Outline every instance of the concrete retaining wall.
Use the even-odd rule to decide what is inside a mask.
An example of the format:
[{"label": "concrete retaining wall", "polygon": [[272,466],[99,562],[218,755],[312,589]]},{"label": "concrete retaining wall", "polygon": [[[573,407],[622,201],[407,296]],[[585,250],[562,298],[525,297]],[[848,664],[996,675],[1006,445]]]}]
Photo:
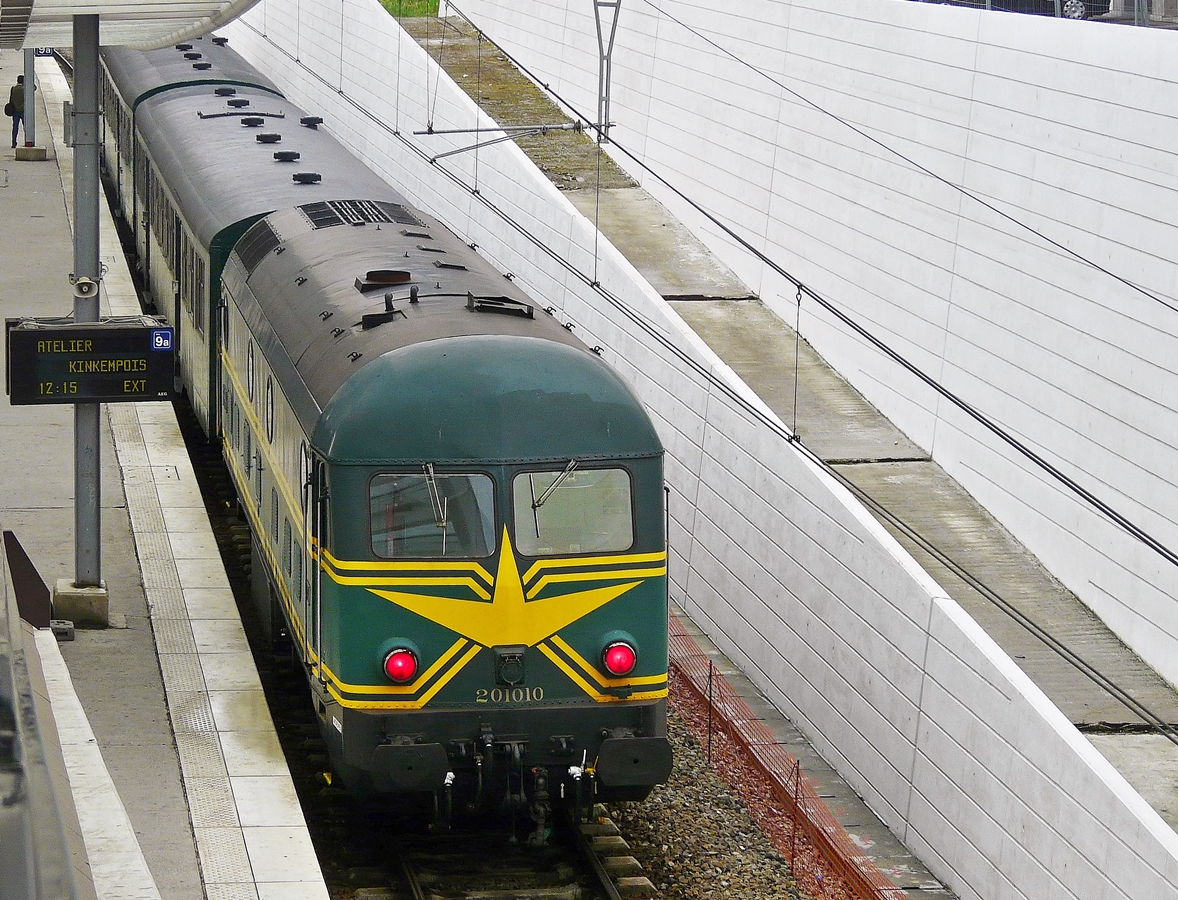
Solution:
[{"label": "concrete retaining wall", "polygon": [[[624,7],[613,62],[613,135],[616,140],[918,366],[1174,552],[1178,552],[1178,268],[1173,261],[1178,243],[1178,56],[1173,33],[887,0],[860,0],[833,6],[820,0],[751,0],[719,16],[706,0],[640,0]],[[1129,644],[1173,683],[1178,683],[1178,567],[1146,547],[810,303],[803,303],[802,332],[834,366],[968,489]],[[464,10],[580,110],[596,110],[597,43],[591,2],[467,0]],[[684,219],[785,321],[795,321],[795,290],[619,154],[649,190]]]},{"label": "concrete retaining wall", "polygon": [[1000,651],[845,492],[788,439],[788,433],[609,245],[604,246],[595,270],[604,290],[595,289],[592,227],[511,144],[428,163],[427,158],[466,142],[467,136],[414,135],[432,121],[436,129],[474,126],[480,121],[474,108],[373,0],[347,0],[327,14],[306,0],[267,0],[227,31],[234,44],[411,198],[437,215],[515,278],[631,380],[653,414],[669,452],[673,592],[680,603],[804,731],[892,827],[961,897],[1178,897],[1178,838]]}]

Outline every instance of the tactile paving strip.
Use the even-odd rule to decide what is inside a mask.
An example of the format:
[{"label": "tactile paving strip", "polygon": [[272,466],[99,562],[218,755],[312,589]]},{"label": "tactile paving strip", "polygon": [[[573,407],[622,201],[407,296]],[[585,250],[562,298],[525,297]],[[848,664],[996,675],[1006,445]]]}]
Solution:
[{"label": "tactile paving strip", "polygon": [[165,532],[147,532],[136,535],[136,546],[141,563],[146,560],[157,561],[168,561],[173,575],[175,571],[175,566],[173,560],[171,541]]},{"label": "tactile paving strip", "polygon": [[141,562],[141,570],[144,580],[144,585],[149,594],[153,591],[174,589],[179,591],[181,587],[179,576],[174,562],[170,560],[165,561],[148,559]]},{"label": "tactile paving strip", "polygon": [[208,694],[202,692],[182,693],[174,693],[168,690],[168,702],[175,732],[216,732],[216,727]]},{"label": "tactile paving strip", "polygon": [[124,488],[129,512],[133,525],[135,535],[154,532],[164,532],[166,526],[159,506],[158,497],[154,484],[126,484]]},{"label": "tactile paving strip", "polygon": [[155,631],[158,653],[163,654],[186,653],[195,654],[197,650],[190,622],[186,619],[174,618],[157,618],[153,616],[153,626]]},{"label": "tactile paving strip", "polygon": [[186,617],[186,606],[181,588],[177,585],[164,588],[157,588],[149,592],[148,602],[153,620],[181,619]]},{"label": "tactile paving strip", "polygon": [[189,804],[191,818],[194,828],[228,828],[240,826],[228,776],[219,777],[207,777],[185,778],[185,788]]},{"label": "tactile paving strip", "polygon": [[126,469],[132,467],[148,465],[148,457],[135,409],[124,409],[122,404],[109,404],[107,407],[109,420],[115,442],[116,451],[120,464]]},{"label": "tactile paving strip", "polygon": [[210,828],[198,827],[194,829],[203,880],[207,886],[230,883],[253,882],[253,876],[242,832],[235,828]]},{"label": "tactile paving strip", "polygon": [[206,686],[199,655],[190,653],[160,653],[159,659],[166,691],[169,695],[190,692],[205,692]]},{"label": "tactile paving strip", "polygon": [[206,900],[257,900],[258,895],[254,884],[250,883],[237,884],[231,883],[206,885]]},{"label": "tactile paving strip", "polygon": [[[119,410],[110,420],[123,473],[123,483],[156,644],[182,775],[207,900],[258,900],[258,894],[202,668],[161,500],[184,506],[176,489],[193,476],[188,468],[174,465],[150,465],[144,433],[133,409]],[[183,452],[178,433],[172,433],[170,427],[150,428],[153,443],[162,442]]]},{"label": "tactile paving strip", "polygon": [[176,742],[186,786],[195,779],[220,779],[223,783],[228,777],[217,734],[209,732],[184,732],[176,735]]}]

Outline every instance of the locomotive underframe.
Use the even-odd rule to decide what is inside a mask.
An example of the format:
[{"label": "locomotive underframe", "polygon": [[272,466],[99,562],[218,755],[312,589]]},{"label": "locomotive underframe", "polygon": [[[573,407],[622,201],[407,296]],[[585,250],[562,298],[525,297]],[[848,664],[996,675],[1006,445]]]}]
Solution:
[{"label": "locomotive underframe", "polygon": [[595,801],[642,800],[655,784],[667,781],[671,770],[671,749],[665,733],[666,700],[605,705],[592,716],[585,706],[517,709],[500,707],[484,711],[456,710],[427,710],[383,715],[342,707],[312,678],[323,735],[334,770],[349,789],[361,793],[451,793],[456,804],[478,806],[518,802],[535,794],[534,782],[539,770],[554,801],[579,805]]}]

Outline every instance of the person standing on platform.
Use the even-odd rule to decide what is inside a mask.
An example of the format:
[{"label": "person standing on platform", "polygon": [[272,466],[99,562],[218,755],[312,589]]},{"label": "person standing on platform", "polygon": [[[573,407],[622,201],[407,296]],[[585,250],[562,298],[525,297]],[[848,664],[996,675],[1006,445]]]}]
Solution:
[{"label": "person standing on platform", "polygon": [[18,75],[16,84],[11,88],[9,105],[12,111],[12,147],[16,149],[17,143],[18,131],[24,119],[24,102],[25,92],[23,75]]}]

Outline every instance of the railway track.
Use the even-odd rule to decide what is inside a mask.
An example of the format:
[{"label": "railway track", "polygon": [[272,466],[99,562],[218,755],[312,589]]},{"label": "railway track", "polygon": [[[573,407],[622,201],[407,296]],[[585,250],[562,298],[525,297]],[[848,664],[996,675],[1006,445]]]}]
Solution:
[{"label": "railway track", "polygon": [[641,869],[613,823],[602,816],[596,822],[577,824],[566,818],[559,825],[551,841],[542,848],[530,847],[516,840],[512,830],[482,830],[476,843],[463,833],[406,836],[398,842],[397,851],[402,878],[402,895],[407,900],[599,900],[657,896],[652,884],[639,873]]}]

